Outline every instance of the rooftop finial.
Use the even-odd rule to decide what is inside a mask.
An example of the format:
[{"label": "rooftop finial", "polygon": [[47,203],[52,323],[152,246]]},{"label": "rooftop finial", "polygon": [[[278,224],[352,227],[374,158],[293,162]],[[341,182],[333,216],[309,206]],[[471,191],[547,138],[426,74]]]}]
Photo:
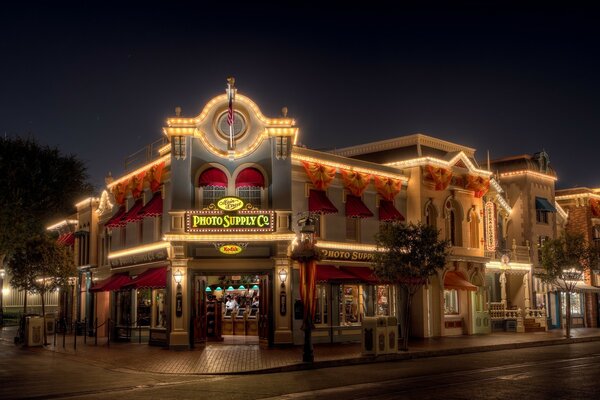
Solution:
[{"label": "rooftop finial", "polygon": [[105,182],[107,185],[113,182],[114,180],[110,171],[109,171],[107,176],[105,178]]},{"label": "rooftop finial", "polygon": [[231,76],[227,78],[227,83],[233,87],[235,84],[235,78]]},{"label": "rooftop finial", "polygon": [[285,119],[287,117],[288,111],[288,109],[285,105],[281,110],[282,115]]},{"label": "rooftop finial", "polygon": [[182,108],[180,106],[176,106],[178,107],[175,107],[175,113],[177,117],[180,117],[182,112]]}]

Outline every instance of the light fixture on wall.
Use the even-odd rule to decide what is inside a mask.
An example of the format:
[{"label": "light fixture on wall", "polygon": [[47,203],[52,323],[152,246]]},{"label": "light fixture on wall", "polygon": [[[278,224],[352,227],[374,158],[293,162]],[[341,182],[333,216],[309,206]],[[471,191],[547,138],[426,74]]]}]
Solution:
[{"label": "light fixture on wall", "polygon": [[176,283],[177,283],[179,287],[182,281],[183,277],[183,276],[182,272],[179,269],[174,272],[173,277]]},{"label": "light fixture on wall", "polygon": [[285,283],[287,279],[288,274],[285,268],[283,268],[278,272],[281,283],[281,287],[284,288],[285,288]]}]

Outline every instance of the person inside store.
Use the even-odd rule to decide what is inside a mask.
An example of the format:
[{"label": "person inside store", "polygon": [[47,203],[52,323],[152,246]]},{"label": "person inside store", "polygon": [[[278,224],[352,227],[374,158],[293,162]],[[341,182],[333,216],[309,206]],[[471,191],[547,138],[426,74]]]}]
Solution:
[{"label": "person inside store", "polygon": [[231,296],[228,295],[227,297],[226,308],[227,310],[231,310],[232,311],[237,309],[238,305],[238,304],[235,299]]},{"label": "person inside store", "polygon": [[258,308],[259,306],[259,300],[258,296],[255,296],[252,300],[252,302],[251,307],[254,308]]}]

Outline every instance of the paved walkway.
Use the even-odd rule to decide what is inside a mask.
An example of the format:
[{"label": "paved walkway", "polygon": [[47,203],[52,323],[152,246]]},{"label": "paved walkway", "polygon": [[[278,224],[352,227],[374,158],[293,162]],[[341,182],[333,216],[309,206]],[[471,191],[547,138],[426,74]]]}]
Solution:
[{"label": "paved walkway", "polygon": [[[93,338],[88,338],[87,344],[83,344],[83,337],[77,337],[77,348],[73,349],[73,336],[68,336],[63,349],[61,335],[57,336],[56,347],[52,344],[43,348],[29,348],[33,352],[52,351],[66,357],[72,357],[106,366],[111,369],[174,374],[222,374],[271,372],[345,365],[476,352],[571,343],[585,341],[600,340],[600,329],[584,328],[572,329],[572,338],[568,340],[563,337],[563,332],[559,330],[539,333],[494,333],[487,335],[459,336],[414,340],[409,343],[409,351],[377,356],[362,356],[360,344],[314,344],[315,363],[308,365],[302,363],[302,347],[268,348],[255,344],[234,344],[212,343],[187,351],[171,351],[161,348],[135,343],[111,343],[108,347],[105,340],[99,340],[98,345],[94,345]],[[12,343],[16,330],[10,327],[0,330],[0,341]],[[49,336],[49,341],[53,343],[53,336]]]}]

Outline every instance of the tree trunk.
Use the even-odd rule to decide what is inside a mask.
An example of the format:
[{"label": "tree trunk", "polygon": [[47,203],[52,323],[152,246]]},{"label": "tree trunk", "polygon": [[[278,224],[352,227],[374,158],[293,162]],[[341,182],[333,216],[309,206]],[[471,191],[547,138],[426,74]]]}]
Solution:
[{"label": "tree trunk", "polygon": [[570,333],[571,329],[571,309],[570,292],[566,292],[566,320],[565,324],[566,332],[566,338],[570,338],[571,337]]},{"label": "tree trunk", "polygon": [[27,307],[28,295],[28,291],[26,290],[24,290],[24,299],[23,310],[23,314],[27,314]]},{"label": "tree trunk", "polygon": [[43,344],[46,345],[48,344],[47,341],[46,320],[45,322],[45,301],[44,297],[46,292],[41,290],[40,294],[41,298],[42,310],[43,332],[43,337],[44,339]]},{"label": "tree trunk", "polygon": [[406,289],[406,296],[405,311],[403,317],[403,324],[402,329],[403,333],[402,342],[402,346],[401,351],[408,351],[408,343],[410,332],[410,312],[412,300],[413,295]]}]

